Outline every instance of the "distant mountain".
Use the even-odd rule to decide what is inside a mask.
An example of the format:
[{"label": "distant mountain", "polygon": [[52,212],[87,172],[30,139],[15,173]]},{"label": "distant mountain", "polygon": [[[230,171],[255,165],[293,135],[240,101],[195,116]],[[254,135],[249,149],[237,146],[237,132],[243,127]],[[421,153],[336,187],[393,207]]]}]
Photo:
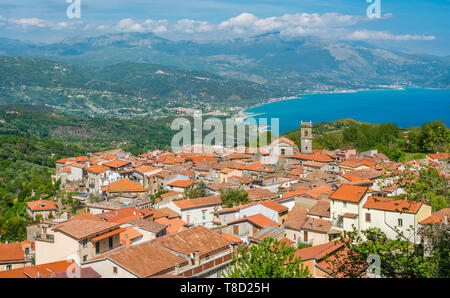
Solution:
[{"label": "distant mountain", "polygon": [[282,91],[263,85],[247,81],[228,79],[203,71],[187,71],[159,65],[139,63],[124,62],[104,67],[75,66],[69,64],[36,58],[14,57],[0,56],[0,104],[7,104],[18,103],[47,105],[72,114],[85,114],[101,116],[108,116],[128,117],[140,115],[151,116],[159,116],[167,114],[169,108],[181,107],[201,109],[205,112],[220,109],[226,112],[229,108],[243,107],[258,103],[270,97],[282,95]]},{"label": "distant mountain", "polygon": [[445,88],[450,88],[450,61],[448,57],[442,57],[423,55],[412,55],[378,48],[363,42],[344,42],[328,41],[313,37],[286,39],[276,32],[252,37],[218,41],[171,41],[149,33],[122,33],[93,37],[79,37],[48,45],[33,45],[5,39],[0,40],[0,52],[8,55],[49,57],[72,64],[104,66],[125,62],[135,62],[157,64],[193,70],[200,70],[214,73],[229,78],[245,80],[283,89],[286,95],[313,90],[373,89],[391,86]]}]

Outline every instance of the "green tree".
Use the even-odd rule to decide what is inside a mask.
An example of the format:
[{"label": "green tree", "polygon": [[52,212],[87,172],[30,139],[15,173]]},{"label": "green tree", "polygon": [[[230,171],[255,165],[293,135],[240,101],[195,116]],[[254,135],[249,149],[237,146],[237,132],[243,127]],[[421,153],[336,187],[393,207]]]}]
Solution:
[{"label": "green tree", "polygon": [[295,257],[296,248],[292,247],[286,247],[284,243],[280,243],[276,239],[270,238],[265,238],[261,243],[250,246],[247,252],[242,247],[239,251],[239,257],[234,256],[231,265],[224,271],[223,276],[229,278],[305,278],[312,277],[309,272],[308,268],[304,267],[301,263],[301,257]]},{"label": "green tree", "polygon": [[199,182],[201,183],[196,184],[185,192],[184,197],[186,199],[192,199],[206,196],[206,192],[207,186],[205,182],[203,181]]},{"label": "green tree", "polygon": [[226,207],[232,207],[236,205],[243,204],[251,202],[251,201],[248,197],[248,192],[241,188],[232,188],[228,189],[220,190],[220,194],[222,202]]},{"label": "green tree", "polygon": [[382,277],[393,278],[423,278],[432,277],[432,265],[429,259],[423,257],[423,251],[420,246],[414,244],[404,239],[403,235],[399,233],[396,239],[389,239],[379,228],[372,228],[359,232],[355,229],[341,238],[347,249],[338,253],[336,258],[327,260],[332,274],[352,278],[363,277],[366,271],[364,269],[368,267],[368,256],[375,255],[380,258],[380,272]]}]

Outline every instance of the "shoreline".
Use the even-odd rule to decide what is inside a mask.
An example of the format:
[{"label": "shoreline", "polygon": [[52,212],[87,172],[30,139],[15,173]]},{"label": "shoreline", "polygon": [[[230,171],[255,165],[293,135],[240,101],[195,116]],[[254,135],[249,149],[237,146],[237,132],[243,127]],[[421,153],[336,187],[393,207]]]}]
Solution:
[{"label": "shoreline", "polygon": [[[402,91],[408,89],[422,89],[439,90],[443,88],[423,88],[417,87],[413,88],[397,87],[396,88],[370,89],[365,88],[361,89],[354,89],[334,91],[313,91],[299,94],[295,96],[284,97],[278,98],[271,98],[266,101],[268,102],[261,103],[242,109],[236,114],[232,116],[236,116],[240,118],[245,116],[245,119],[255,116],[250,113],[246,112],[247,110],[269,104],[277,102],[286,101],[290,100],[301,99],[302,96],[320,94],[338,94],[355,93],[367,91]],[[260,113],[256,115],[264,114],[265,113]]]}]

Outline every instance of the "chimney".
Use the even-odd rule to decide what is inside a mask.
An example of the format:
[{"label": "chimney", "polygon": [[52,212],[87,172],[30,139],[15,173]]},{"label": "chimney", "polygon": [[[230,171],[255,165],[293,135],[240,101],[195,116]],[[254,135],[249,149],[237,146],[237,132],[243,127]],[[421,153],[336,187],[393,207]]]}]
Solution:
[{"label": "chimney", "polygon": [[41,233],[41,237],[45,239],[46,237],[47,239],[46,235],[47,237],[46,231],[46,227],[42,226]]},{"label": "chimney", "polygon": [[116,216],[120,215],[119,214],[117,210],[116,212]]},{"label": "chimney", "polygon": [[200,265],[200,259],[199,250],[197,250],[199,249],[195,250],[194,255],[194,265]]},{"label": "chimney", "polygon": [[176,263],[174,269],[174,274],[177,275],[179,274],[179,265],[180,264]]}]

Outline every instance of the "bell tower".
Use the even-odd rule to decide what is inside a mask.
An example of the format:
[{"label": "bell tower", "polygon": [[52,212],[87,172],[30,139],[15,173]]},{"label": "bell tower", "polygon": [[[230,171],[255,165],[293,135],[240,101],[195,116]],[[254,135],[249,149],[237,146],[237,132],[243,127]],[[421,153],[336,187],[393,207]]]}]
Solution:
[{"label": "bell tower", "polygon": [[301,121],[301,126],[300,124],[301,130],[300,129],[301,135],[301,153],[308,153],[308,154],[312,153],[312,122],[305,122]]}]

